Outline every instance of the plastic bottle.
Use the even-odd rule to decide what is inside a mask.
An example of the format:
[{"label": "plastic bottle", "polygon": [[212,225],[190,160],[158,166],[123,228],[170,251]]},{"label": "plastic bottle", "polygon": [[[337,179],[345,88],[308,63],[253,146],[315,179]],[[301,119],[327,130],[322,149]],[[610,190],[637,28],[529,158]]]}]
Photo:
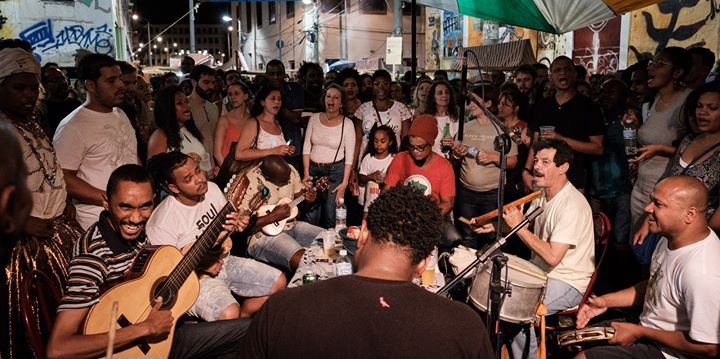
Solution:
[{"label": "plastic bottle", "polygon": [[624,140],[625,152],[628,157],[635,157],[637,154],[638,145],[637,134],[637,122],[629,114],[624,117],[622,124],[623,128],[623,136]]},{"label": "plastic bottle", "polygon": [[343,249],[339,251],[339,255],[340,255],[335,264],[336,272],[336,276],[349,275],[353,273],[352,263],[350,259],[347,255],[347,250]]},{"label": "plastic bottle", "polygon": [[339,233],[341,229],[343,229],[347,227],[346,223],[347,213],[347,208],[345,204],[344,203],[344,199],[340,198],[339,204],[336,207],[336,219],[335,230]]}]

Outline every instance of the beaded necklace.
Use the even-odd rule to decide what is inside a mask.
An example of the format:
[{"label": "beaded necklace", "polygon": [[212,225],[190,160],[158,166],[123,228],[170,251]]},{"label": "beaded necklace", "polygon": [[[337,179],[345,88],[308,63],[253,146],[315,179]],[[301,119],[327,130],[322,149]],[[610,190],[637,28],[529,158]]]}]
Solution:
[{"label": "beaded necklace", "polygon": [[[45,181],[52,190],[62,189],[62,185],[56,185],[56,175],[58,168],[58,162],[56,154],[52,146],[46,146],[41,139],[47,138],[45,133],[35,121],[21,122],[12,120],[13,125],[18,129],[18,133],[22,136],[33,154],[39,165],[39,169],[43,174]],[[44,156],[35,148],[39,147],[52,154],[52,162],[47,164],[48,168],[46,168],[46,163]],[[39,192],[43,193],[43,186],[40,186]],[[38,171],[32,171],[29,175],[36,173]]]}]

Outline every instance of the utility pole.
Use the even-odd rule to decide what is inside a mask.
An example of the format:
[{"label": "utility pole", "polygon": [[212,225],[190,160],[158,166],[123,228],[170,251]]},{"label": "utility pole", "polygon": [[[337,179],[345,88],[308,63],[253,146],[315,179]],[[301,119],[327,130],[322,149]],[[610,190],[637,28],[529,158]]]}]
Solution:
[{"label": "utility pole", "polygon": [[314,62],[319,64],[319,44],[320,38],[319,40],[320,35],[319,30],[320,12],[320,8],[318,4],[319,0],[315,0],[313,4],[314,8],[314,16],[313,31],[315,35],[315,40],[313,50],[313,54]]},{"label": "utility pole", "polygon": [[150,31],[150,23],[151,22],[147,21],[147,31],[148,41],[146,45],[148,49],[149,61],[149,66],[153,66],[152,61],[152,52],[153,50],[151,44],[152,46],[152,39]]},{"label": "utility pole", "polygon": [[191,54],[196,52],[195,29],[195,12],[193,0],[188,0],[189,4],[189,8],[190,12],[189,17],[189,21],[190,43],[190,50]]}]

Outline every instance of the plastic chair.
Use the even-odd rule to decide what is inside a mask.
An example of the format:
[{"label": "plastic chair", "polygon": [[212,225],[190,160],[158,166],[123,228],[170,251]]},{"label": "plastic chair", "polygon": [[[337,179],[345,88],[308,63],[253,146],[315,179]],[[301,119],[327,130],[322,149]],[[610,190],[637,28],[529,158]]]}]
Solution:
[{"label": "plastic chair", "polygon": [[56,311],[61,299],[61,292],[47,275],[37,270],[33,270],[22,279],[20,291],[20,301],[19,305],[24,332],[28,342],[36,358],[46,358],[46,344],[49,338],[56,315]]}]

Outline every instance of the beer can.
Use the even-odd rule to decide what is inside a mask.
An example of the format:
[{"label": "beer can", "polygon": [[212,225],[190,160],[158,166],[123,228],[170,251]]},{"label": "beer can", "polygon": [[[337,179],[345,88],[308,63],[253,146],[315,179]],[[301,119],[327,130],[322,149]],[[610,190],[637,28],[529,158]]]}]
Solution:
[{"label": "beer can", "polygon": [[305,274],[304,274],[302,278],[303,284],[306,284],[315,282],[319,281],[319,275],[314,273],[310,271],[309,271]]}]

